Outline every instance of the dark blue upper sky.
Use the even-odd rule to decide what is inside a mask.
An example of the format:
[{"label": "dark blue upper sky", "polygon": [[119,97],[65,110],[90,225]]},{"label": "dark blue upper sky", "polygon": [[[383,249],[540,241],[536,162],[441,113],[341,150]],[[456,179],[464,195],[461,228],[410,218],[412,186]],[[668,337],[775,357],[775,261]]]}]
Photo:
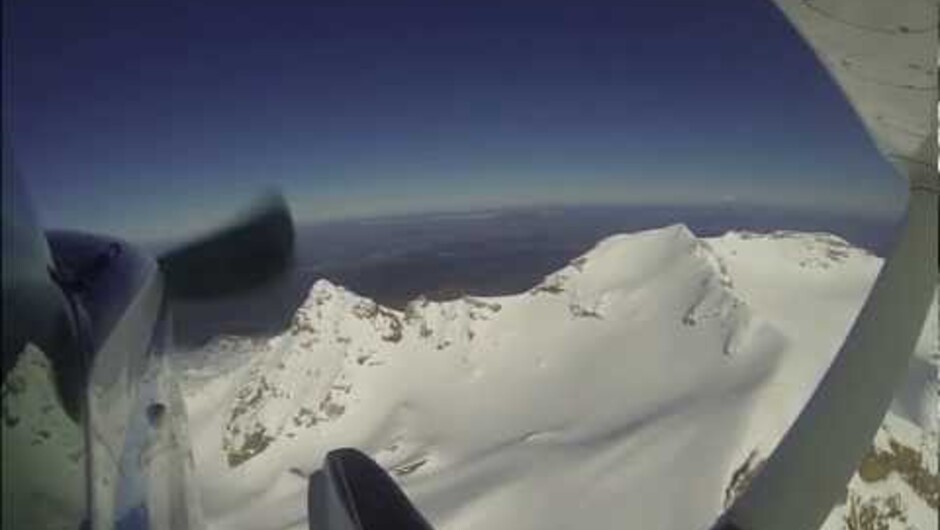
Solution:
[{"label": "dark blue upper sky", "polygon": [[421,211],[554,203],[720,204],[728,200],[772,206],[883,214],[897,212],[905,196],[901,181],[881,159],[837,89],[769,0],[568,2],[559,5],[468,2],[389,3],[265,2],[62,2],[11,0],[4,2],[3,115],[18,165],[46,222],[147,238],[198,230],[227,217],[260,189],[282,187],[300,220]]}]

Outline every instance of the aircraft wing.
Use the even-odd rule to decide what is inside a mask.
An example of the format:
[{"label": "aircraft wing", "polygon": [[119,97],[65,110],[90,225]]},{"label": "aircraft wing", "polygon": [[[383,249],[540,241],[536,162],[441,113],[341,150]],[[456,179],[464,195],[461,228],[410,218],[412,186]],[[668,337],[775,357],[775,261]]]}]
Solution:
[{"label": "aircraft wing", "polygon": [[835,80],[865,125],[881,153],[916,185],[937,186],[937,45],[938,3],[934,0],[774,0]]},{"label": "aircraft wing", "polygon": [[761,530],[815,530],[821,525],[834,504],[844,499],[848,482],[871,443],[891,401],[895,386],[905,371],[922,326],[937,280],[937,197],[939,189],[937,167],[937,2],[928,0],[774,0],[833,77],[865,125],[879,150],[909,182],[910,194],[905,225],[850,333],[810,400],[750,486],[716,525],[720,529]]}]

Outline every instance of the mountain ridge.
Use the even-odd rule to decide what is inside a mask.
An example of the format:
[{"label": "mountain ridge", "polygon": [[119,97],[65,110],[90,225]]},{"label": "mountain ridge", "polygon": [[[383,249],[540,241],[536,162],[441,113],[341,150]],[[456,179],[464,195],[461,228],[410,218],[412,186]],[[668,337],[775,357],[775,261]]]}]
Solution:
[{"label": "mountain ridge", "polygon": [[[207,512],[224,528],[285,527],[274,520],[255,518],[241,502],[268,507],[303,494],[297,474],[309,473],[329,448],[352,444],[370,453],[400,481],[421,509],[441,528],[468,528],[491,524],[515,528],[571,527],[584,510],[608,513],[591,519],[602,527],[644,510],[649,524],[665,527],[694,526],[721,513],[730,484],[745,462],[757,463],[768,454],[801,407],[837,349],[881,261],[835,236],[820,234],[730,232],[718,238],[699,239],[681,224],[660,229],[609,237],[523,293],[492,297],[467,296],[443,302],[415,299],[401,311],[387,308],[323,279],[314,284],[286,332],[269,339],[222,339],[209,344],[207,356],[241,356],[248,361],[213,377],[211,367],[186,371],[193,436],[205,477],[252,477],[250,483],[205,490]],[[806,291],[835,280],[839,297],[824,331],[793,334],[809,321],[790,306]],[[576,513],[549,521],[513,508],[513,503],[538,491],[544,509],[581,491],[595,491]],[[642,486],[648,482],[682,500],[688,511],[673,521],[665,501]],[[708,466],[696,461],[699,453],[711,455]]]}]

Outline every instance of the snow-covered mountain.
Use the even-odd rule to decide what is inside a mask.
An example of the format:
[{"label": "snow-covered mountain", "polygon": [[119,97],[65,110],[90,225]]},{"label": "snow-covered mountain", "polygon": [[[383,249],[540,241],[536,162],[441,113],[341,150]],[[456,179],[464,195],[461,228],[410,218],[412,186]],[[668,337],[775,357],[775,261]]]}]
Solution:
[{"label": "snow-covered mountain", "polygon": [[352,445],[371,454],[394,475],[433,524],[443,530],[490,528],[523,529],[638,527],[672,529],[707,528],[767,456],[807,399],[840,345],[882,261],[832,235],[779,232],[770,234],[732,233],[706,241],[677,226],[609,238],[523,294],[497,297],[466,297],[449,302],[414,301],[403,311],[388,309],[322,279],[314,285],[287,332],[269,339],[222,338],[185,360],[184,382],[204,509],[214,528],[306,528],[305,478],[332,448]]}]

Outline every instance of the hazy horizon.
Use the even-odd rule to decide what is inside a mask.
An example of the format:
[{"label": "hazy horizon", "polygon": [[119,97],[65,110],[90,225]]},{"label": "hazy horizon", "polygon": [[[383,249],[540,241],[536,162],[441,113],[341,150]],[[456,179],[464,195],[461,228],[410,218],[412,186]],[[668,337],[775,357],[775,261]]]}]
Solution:
[{"label": "hazy horizon", "polygon": [[758,209],[740,208],[734,211],[717,211],[707,208],[631,208],[609,207],[543,208],[490,211],[482,215],[438,215],[431,218],[422,215],[297,225],[294,267],[288,275],[273,284],[244,295],[208,303],[178,304],[174,311],[177,316],[176,331],[181,342],[191,344],[219,334],[270,334],[284,326],[316,280],[323,278],[384,305],[399,308],[420,294],[435,298],[450,298],[466,292],[478,295],[502,295],[522,292],[536,285],[543,276],[558,269],[608,236],[657,228],[683,222],[697,237],[716,237],[730,230],[766,232],[783,229],[796,231],[833,233],[872,253],[882,256],[891,248],[899,219],[889,222],[844,216],[769,213]]}]

